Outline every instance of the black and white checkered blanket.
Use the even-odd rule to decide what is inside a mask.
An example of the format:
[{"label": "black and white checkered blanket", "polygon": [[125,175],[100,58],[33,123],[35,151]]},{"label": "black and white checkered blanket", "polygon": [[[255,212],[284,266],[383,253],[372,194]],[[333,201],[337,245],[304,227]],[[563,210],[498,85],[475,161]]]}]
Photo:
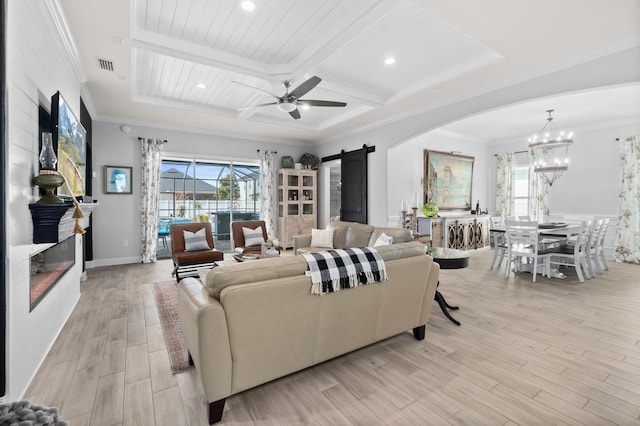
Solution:
[{"label": "black and white checkered blanket", "polygon": [[339,249],[312,253],[304,253],[303,257],[307,260],[310,270],[305,273],[312,278],[312,294],[320,294],[336,292],[342,289],[352,288],[371,283],[388,280],[384,261],[376,250],[370,246],[361,248]]}]

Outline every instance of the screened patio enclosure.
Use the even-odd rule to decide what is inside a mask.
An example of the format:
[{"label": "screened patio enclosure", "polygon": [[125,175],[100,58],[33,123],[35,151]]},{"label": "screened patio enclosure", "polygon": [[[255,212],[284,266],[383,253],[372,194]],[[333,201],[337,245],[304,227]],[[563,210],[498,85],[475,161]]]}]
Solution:
[{"label": "screened patio enclosure", "polygon": [[[231,251],[230,236],[230,222],[241,220],[257,220],[260,216],[260,203],[259,166],[234,162],[218,162],[199,160],[192,161],[164,159],[161,166],[161,175],[159,201],[159,216],[161,220],[169,218],[172,223],[185,222],[207,221],[211,223],[217,250]],[[158,242],[158,257],[165,250],[164,243]],[[170,256],[170,244],[168,246]]]}]

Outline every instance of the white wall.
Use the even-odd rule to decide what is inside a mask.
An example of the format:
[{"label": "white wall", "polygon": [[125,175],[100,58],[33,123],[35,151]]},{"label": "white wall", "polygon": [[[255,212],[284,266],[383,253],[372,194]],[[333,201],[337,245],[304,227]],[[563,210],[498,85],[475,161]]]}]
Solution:
[{"label": "white wall", "polygon": [[[79,299],[81,264],[77,257],[76,265],[58,283],[30,314],[29,305],[30,254],[41,248],[32,246],[32,226],[28,204],[35,200],[36,191],[31,182],[38,169],[38,104],[42,101],[49,107],[50,97],[59,89],[73,111],[79,116],[80,89],[65,48],[55,29],[55,18],[50,13],[46,1],[12,1],[7,4],[7,83],[8,163],[7,212],[8,223],[7,248],[9,259],[7,298],[7,351],[8,391],[6,397],[12,400],[21,398],[29,382]],[[80,241],[77,237],[76,254],[81,253]]]},{"label": "white wall", "polygon": [[[490,148],[484,141],[463,139],[435,130],[419,136],[389,149],[388,154],[388,189],[387,199],[389,222],[397,222],[400,217],[400,208],[403,201],[409,202],[413,208],[416,204],[414,193],[423,193],[419,182],[424,173],[424,149],[446,152],[452,152],[456,154],[474,157],[472,189],[472,203],[473,209],[478,201],[482,210],[488,207],[489,192],[489,182],[487,177],[492,166],[490,159]],[[462,212],[448,212],[444,211],[440,214],[459,214]],[[420,205],[418,215],[423,216]]]},{"label": "white wall", "polygon": [[[376,147],[376,152],[369,154],[369,206],[369,223],[380,226],[387,225],[390,213],[398,210],[400,203],[390,207],[387,193],[399,190],[388,185],[387,177],[397,173],[405,173],[405,168],[394,170],[389,167],[387,151],[396,145],[404,143],[451,122],[495,108],[533,99],[592,88],[636,82],[640,56],[638,47],[627,50],[539,77],[528,79],[524,75],[522,81],[505,81],[502,87],[487,88],[477,92],[476,96],[456,103],[442,105],[393,121],[388,124],[362,129],[356,132],[337,136],[319,143],[316,150],[319,157],[337,154],[343,149],[347,151],[361,148],[363,144]],[[410,169],[410,181],[418,181],[423,171]],[[319,212],[324,212],[329,199],[321,198]],[[320,223],[328,219],[321,216]]]},{"label": "white wall", "polygon": [[[294,143],[283,143],[271,141],[259,141],[223,136],[130,125],[131,130],[128,134],[121,131],[121,123],[93,121],[93,164],[95,176],[93,183],[93,198],[99,201],[100,206],[93,215],[94,261],[87,263],[89,267],[140,262],[140,216],[140,177],[141,149],[138,137],[167,140],[162,152],[167,156],[216,160],[230,160],[258,164],[258,149],[277,151],[274,161],[276,168],[280,167],[282,156],[291,155],[297,161],[306,152],[313,152],[307,142]],[[133,194],[104,194],[103,169],[104,165],[133,166],[132,186]]]}]

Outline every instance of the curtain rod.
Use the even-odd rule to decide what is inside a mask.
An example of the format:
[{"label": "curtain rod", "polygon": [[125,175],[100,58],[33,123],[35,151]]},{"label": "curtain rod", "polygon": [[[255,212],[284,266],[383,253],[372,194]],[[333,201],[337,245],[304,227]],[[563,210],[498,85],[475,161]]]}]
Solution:
[{"label": "curtain rod", "polygon": [[[275,154],[279,153],[276,151],[275,151],[271,151]],[[257,149],[258,154],[261,150],[259,149]]]},{"label": "curtain rod", "polygon": [[[141,141],[147,139],[147,138],[142,137],[138,137],[138,140]],[[163,143],[163,144],[168,142],[167,140],[164,140],[160,142]]]}]

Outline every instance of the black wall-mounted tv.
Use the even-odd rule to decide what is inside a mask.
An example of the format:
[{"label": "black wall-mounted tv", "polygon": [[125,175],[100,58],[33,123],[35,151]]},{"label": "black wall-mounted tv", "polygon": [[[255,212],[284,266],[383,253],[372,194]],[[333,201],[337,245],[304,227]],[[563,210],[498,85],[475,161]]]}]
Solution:
[{"label": "black wall-mounted tv", "polygon": [[52,97],[51,106],[51,126],[54,148],[58,158],[57,169],[66,179],[69,185],[64,185],[58,189],[58,194],[77,198],[82,197],[85,193],[86,171],[86,131],[58,90]]}]

